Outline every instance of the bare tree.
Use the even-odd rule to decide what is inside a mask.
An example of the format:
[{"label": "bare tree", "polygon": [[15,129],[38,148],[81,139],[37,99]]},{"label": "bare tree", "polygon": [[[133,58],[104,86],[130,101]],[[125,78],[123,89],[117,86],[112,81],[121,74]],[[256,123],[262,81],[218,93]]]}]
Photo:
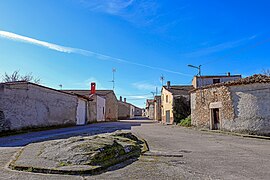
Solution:
[{"label": "bare tree", "polygon": [[264,75],[270,76],[270,69],[263,69],[262,72]]},{"label": "bare tree", "polygon": [[14,71],[12,74],[9,74],[5,73],[2,77],[2,82],[8,82],[23,81],[32,82],[37,84],[41,84],[40,83],[41,80],[39,78],[35,78],[32,74],[32,73],[27,74],[25,75],[21,75],[19,74],[19,70]]}]

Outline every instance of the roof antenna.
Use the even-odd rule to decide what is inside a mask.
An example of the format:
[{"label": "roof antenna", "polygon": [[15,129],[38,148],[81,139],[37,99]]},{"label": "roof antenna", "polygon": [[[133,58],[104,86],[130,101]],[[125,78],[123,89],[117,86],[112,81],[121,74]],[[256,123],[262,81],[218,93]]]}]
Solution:
[{"label": "roof antenna", "polygon": [[115,88],[115,75],[116,69],[114,67],[112,70],[113,77],[112,81],[109,81],[113,83],[113,92]]},{"label": "roof antenna", "polygon": [[163,87],[163,81],[164,83],[165,77],[164,78],[163,73],[160,78],[160,80],[162,84]]}]

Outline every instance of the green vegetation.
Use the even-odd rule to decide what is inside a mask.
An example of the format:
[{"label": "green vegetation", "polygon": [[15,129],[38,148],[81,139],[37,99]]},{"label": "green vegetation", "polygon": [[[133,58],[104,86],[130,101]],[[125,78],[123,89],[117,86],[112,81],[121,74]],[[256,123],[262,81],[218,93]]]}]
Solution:
[{"label": "green vegetation", "polygon": [[192,126],[191,123],[191,118],[189,117],[186,118],[180,121],[180,123],[178,125],[186,127],[191,127]]},{"label": "green vegetation", "polygon": [[179,97],[175,99],[174,100],[173,108],[174,122],[177,124],[181,122],[181,120],[182,120],[187,117],[191,114],[190,105],[190,101],[184,97],[182,96]]}]

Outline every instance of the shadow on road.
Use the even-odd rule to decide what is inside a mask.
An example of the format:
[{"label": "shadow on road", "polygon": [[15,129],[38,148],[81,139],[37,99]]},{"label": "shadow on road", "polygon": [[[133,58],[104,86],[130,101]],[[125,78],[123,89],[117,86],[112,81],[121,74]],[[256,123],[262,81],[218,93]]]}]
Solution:
[{"label": "shadow on road", "polygon": [[105,133],[110,133],[114,132],[118,130],[130,130],[134,126],[141,126],[141,124],[155,123],[154,122],[154,121],[141,117],[136,117],[136,118],[128,120],[123,120],[115,122],[108,122],[92,124],[87,125],[83,126],[79,126],[49,130],[36,132],[31,132],[23,134],[15,135],[11,136],[3,137],[0,138],[0,147],[19,147],[24,146],[30,143],[46,141],[49,140],[64,139],[76,136],[87,136],[100,134]]}]

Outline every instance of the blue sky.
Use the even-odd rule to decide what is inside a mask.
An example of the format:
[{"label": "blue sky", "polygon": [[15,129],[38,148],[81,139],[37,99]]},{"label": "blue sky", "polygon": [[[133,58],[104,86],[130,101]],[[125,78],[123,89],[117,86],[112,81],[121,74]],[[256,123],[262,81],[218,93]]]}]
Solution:
[{"label": "blue sky", "polygon": [[188,68],[187,64],[202,65],[202,74],[207,75],[221,75],[227,72],[248,76],[270,68],[269,54],[270,42],[270,25],[269,21],[270,15],[270,2],[266,0],[222,0],[218,1],[214,0],[203,1],[189,0],[102,0],[1,0],[0,8],[0,75],[18,70],[23,74],[31,72],[35,76],[41,78],[42,84],[54,88],[59,88],[59,84],[63,84],[63,89],[88,89],[90,82],[95,81],[98,89],[112,89],[112,68],[116,68],[116,93],[118,97],[122,95],[135,105],[144,106],[145,98],[152,97],[151,93],[157,86],[160,91],[160,75],[165,75],[165,81],[170,80],[172,84],[191,84],[192,76],[197,73],[196,69]]}]

